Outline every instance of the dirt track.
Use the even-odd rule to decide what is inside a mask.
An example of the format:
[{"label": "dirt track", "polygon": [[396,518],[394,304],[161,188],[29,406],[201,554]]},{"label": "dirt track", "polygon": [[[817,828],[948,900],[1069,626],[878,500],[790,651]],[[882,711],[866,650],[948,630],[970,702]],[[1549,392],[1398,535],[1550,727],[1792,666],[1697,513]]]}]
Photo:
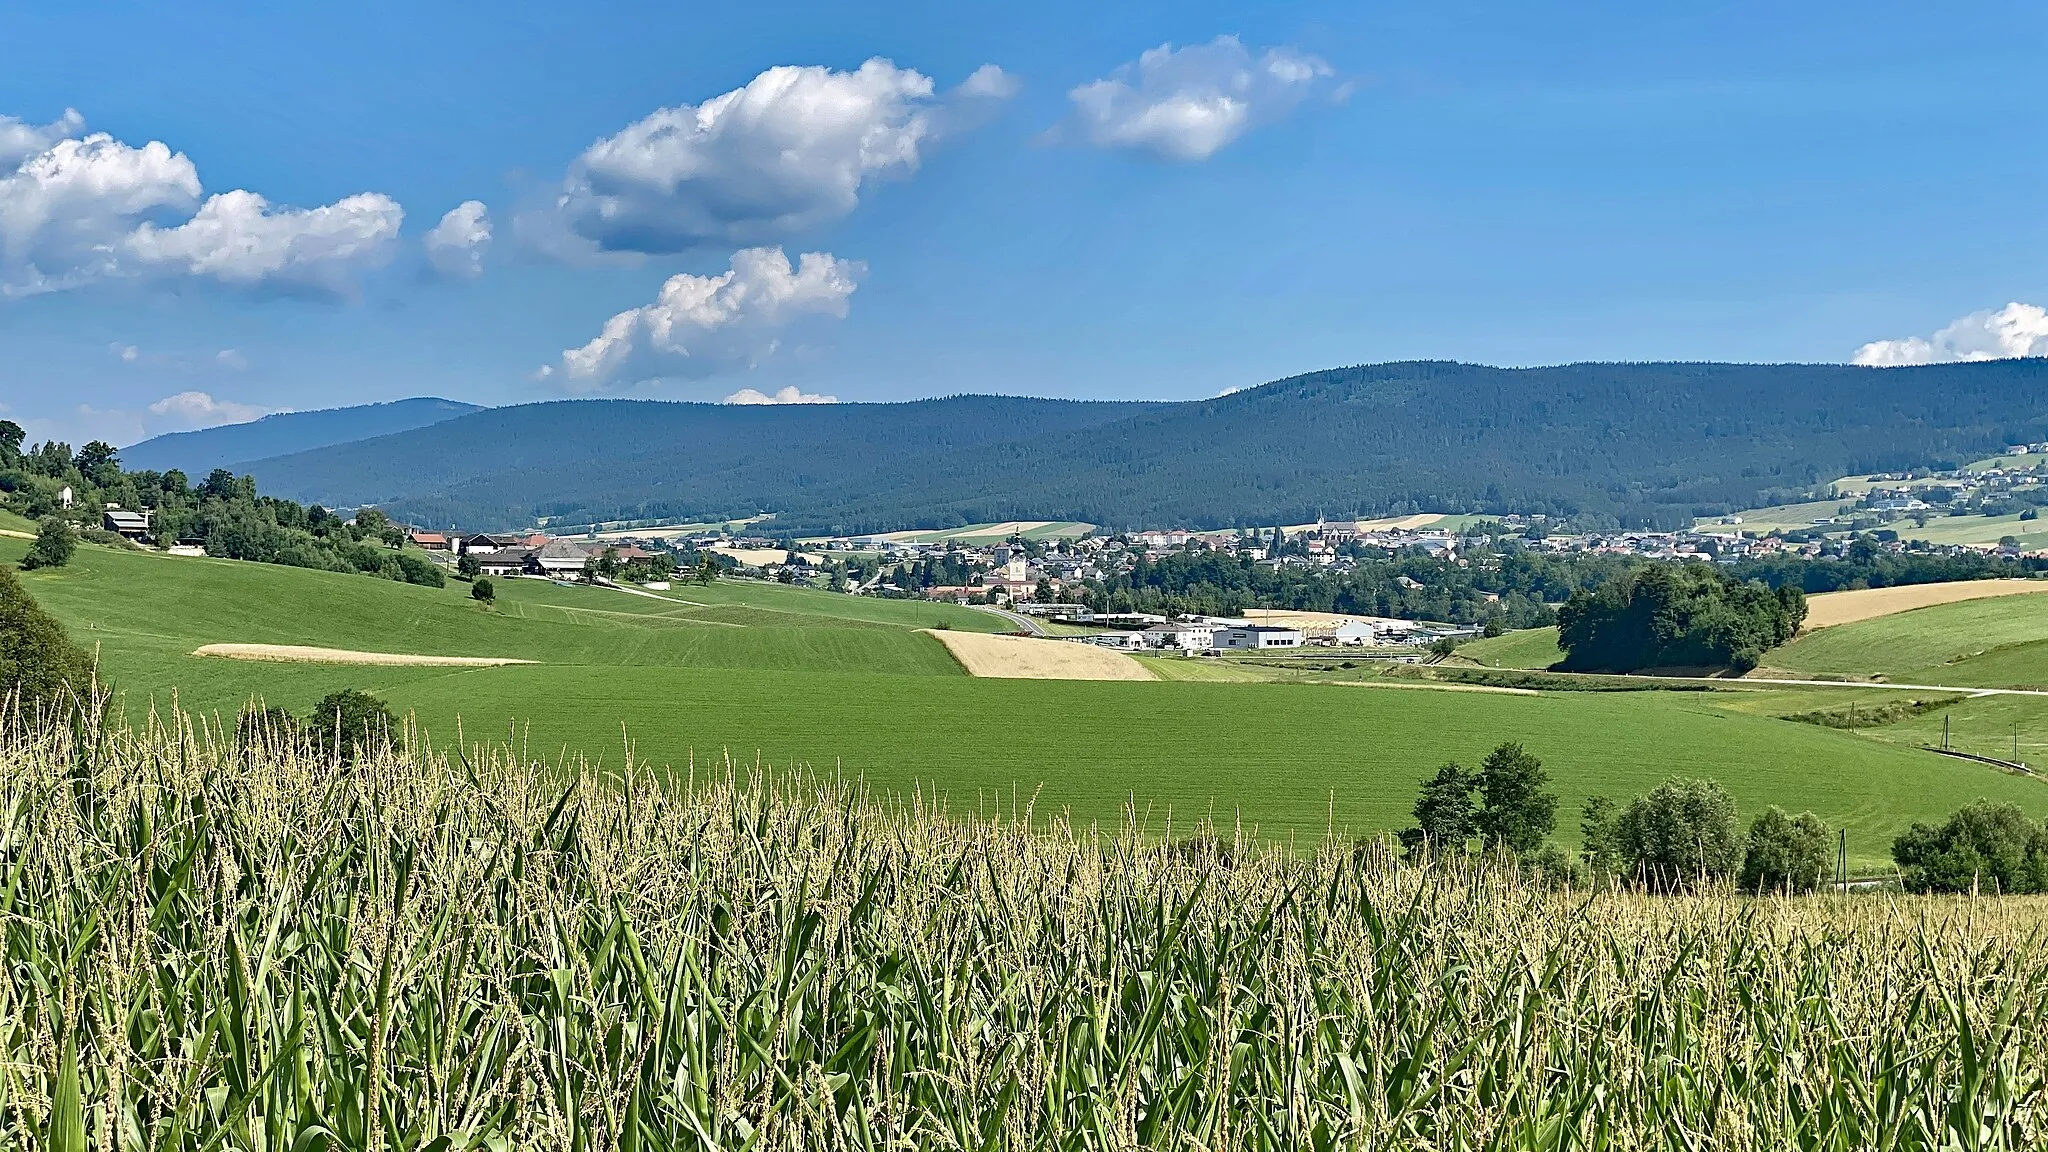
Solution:
[{"label": "dirt track", "polygon": [[481,667],[537,663],[529,660],[506,658],[444,656],[367,652],[307,646],[227,643],[205,645],[195,650],[192,655],[244,660],[300,663],[403,666]]},{"label": "dirt track", "polygon": [[1982,580],[1927,584],[1815,594],[1809,597],[1805,630],[1810,631],[1935,605],[1997,596],[2048,592],[2048,580]]},{"label": "dirt track", "polygon": [[978,677],[1080,680],[1153,680],[1153,673],[1137,661],[1121,653],[1084,643],[944,630],[926,630],[944,644],[970,675]]}]

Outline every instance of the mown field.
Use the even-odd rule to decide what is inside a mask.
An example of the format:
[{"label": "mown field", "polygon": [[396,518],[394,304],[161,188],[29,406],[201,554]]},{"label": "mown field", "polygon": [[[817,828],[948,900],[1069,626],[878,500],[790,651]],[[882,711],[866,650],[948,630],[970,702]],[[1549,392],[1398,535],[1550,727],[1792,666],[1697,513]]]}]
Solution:
[{"label": "mown field", "polygon": [[[682,768],[724,758],[858,775],[889,793],[936,792],[957,810],[1007,810],[1036,796],[1039,811],[1116,824],[1133,801],[1155,829],[1205,816],[1300,840],[1333,829],[1360,835],[1406,824],[1417,781],[1446,759],[1476,760],[1500,740],[1522,740],[1548,763],[1567,807],[1560,837],[1575,838],[1574,807],[1587,794],[1633,795],[1674,774],[1713,776],[1750,812],[1774,802],[1846,826],[1858,867],[1883,868],[1890,838],[1909,821],[1939,816],[1981,795],[2048,813],[2048,786],[1900,746],[1906,741],[1776,719],[1818,706],[1792,695],[1779,706],[1753,692],[1503,693],[1373,685],[1371,667],[1308,676],[1363,683],[1270,682],[1267,672],[1208,661],[1153,660],[1156,669],[1215,680],[1126,683],[968,679],[924,627],[1004,628],[1002,620],[966,609],[730,582],[668,594],[689,604],[527,581],[503,581],[496,611],[472,605],[462,584],[431,591],[365,577],[87,549],[66,570],[24,573],[24,582],[102,661],[132,718],[172,704],[229,718],[253,697],[300,712],[341,686],[368,689],[417,718],[434,742],[510,740],[533,758],[587,757],[616,765],[629,739],[641,760]],[[539,665],[484,669],[288,665],[190,657],[193,648],[212,642],[294,643],[388,652],[519,657]]]}]

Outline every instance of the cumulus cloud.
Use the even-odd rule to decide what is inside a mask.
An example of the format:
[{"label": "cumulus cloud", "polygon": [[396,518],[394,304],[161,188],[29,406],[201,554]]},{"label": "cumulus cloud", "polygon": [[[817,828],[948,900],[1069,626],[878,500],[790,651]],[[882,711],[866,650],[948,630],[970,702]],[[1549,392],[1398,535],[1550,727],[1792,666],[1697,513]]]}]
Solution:
[{"label": "cumulus cloud", "polygon": [[2014,301],[2001,308],[1970,313],[1929,336],[1874,341],[1861,346],[1851,358],[1854,364],[1869,366],[1896,366],[2048,356],[2048,308]]},{"label": "cumulus cloud", "polygon": [[843,318],[865,265],[823,253],[804,253],[794,267],[780,248],[749,248],[734,253],[729,270],[713,277],[679,273],[666,281],[654,303],[616,314],[605,323],[599,335],[581,347],[563,351],[559,365],[546,365],[537,376],[558,378],[569,392],[595,391],[654,378],[699,378],[755,364],[774,353],[783,331],[798,320],[821,316]]},{"label": "cumulus cloud", "polygon": [[[205,197],[193,161],[157,140],[135,148],[103,132],[81,137],[82,119],[72,115],[38,130],[10,120],[0,124],[0,298],[64,291],[107,280],[203,281],[244,289],[266,286],[331,294],[345,291],[356,271],[386,260],[403,218],[401,206],[387,196],[366,192],[311,210],[274,206],[254,191],[236,190]],[[4,149],[39,146],[7,167]]]},{"label": "cumulus cloud", "polygon": [[77,134],[84,127],[84,119],[77,110],[68,108],[57,120],[47,125],[34,125],[12,116],[0,115],[0,168],[11,169],[27,157],[46,151],[58,141]]},{"label": "cumulus cloud", "polygon": [[805,393],[795,386],[787,386],[770,395],[751,388],[743,388],[724,397],[721,403],[729,405],[751,406],[756,405],[798,405],[837,404],[837,396],[813,393]]},{"label": "cumulus cloud", "polygon": [[471,279],[481,274],[484,256],[493,238],[493,225],[486,206],[480,201],[468,200],[446,213],[435,227],[425,235],[423,242],[429,261],[435,270],[445,277]]},{"label": "cumulus cloud", "polygon": [[190,390],[167,396],[139,409],[97,409],[88,404],[78,404],[60,418],[25,421],[32,439],[54,439],[76,444],[98,439],[125,446],[162,434],[251,421],[282,410],[219,399],[204,391]]},{"label": "cumulus cloud", "polygon": [[1334,72],[1324,60],[1287,47],[1269,48],[1256,55],[1228,34],[1209,43],[1176,49],[1170,43],[1144,52],[1135,64],[1122,66],[1109,76],[1071,89],[1071,130],[1093,145],[1144,151],[1175,161],[1203,161],[1256,126],[1283,118],[1333,77]]},{"label": "cumulus cloud", "polygon": [[562,234],[596,252],[673,253],[707,245],[771,243],[852,212],[865,186],[876,179],[914,172],[927,146],[969,117],[953,115],[959,106],[1004,99],[1016,86],[1002,69],[987,65],[942,99],[930,78],[877,57],[848,72],[816,66],[769,68],[741,87],[700,103],[663,108],[592,145],[573,163],[550,213],[520,223],[538,248],[560,255]]}]

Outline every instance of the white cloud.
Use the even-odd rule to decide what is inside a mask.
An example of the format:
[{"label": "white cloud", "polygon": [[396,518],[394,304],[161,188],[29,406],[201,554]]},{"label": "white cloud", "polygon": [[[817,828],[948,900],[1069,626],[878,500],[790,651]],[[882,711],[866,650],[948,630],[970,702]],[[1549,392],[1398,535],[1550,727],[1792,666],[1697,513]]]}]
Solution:
[{"label": "white cloud", "polygon": [[0,148],[45,146],[0,169],[0,297],[17,297],[71,289],[106,280],[201,280],[244,289],[261,285],[331,293],[345,292],[356,270],[386,261],[404,215],[398,203],[380,194],[364,193],[313,209],[278,208],[256,193],[238,189],[201,199],[202,187],[193,161],[157,140],[135,148],[106,134],[48,139],[57,132],[76,133],[83,119],[71,115],[44,129],[30,129],[11,119],[0,123]]},{"label": "white cloud", "polygon": [[[795,321],[816,316],[844,317],[865,265],[823,253],[804,253],[794,267],[780,248],[746,248],[734,254],[728,271],[715,276],[680,274],[669,278],[652,304],[618,313],[607,321],[599,335],[581,347],[563,351],[559,373],[570,391],[587,392],[659,377],[701,377],[752,365],[774,353],[782,331]],[[549,364],[535,374],[538,379],[556,376],[556,366]]]},{"label": "white cloud", "polygon": [[189,390],[159,399],[148,406],[149,415],[159,418],[164,427],[159,430],[172,430],[171,425],[189,429],[248,422],[269,414],[274,410],[265,407],[217,399],[207,392]]},{"label": "white cloud", "polygon": [[1006,100],[1015,96],[1021,89],[1020,81],[996,65],[992,63],[982,65],[954,90],[961,97],[983,99]]},{"label": "white cloud", "polygon": [[2012,301],[2001,309],[1980,311],[1966,315],[1929,336],[1874,341],[1861,346],[1851,358],[1854,364],[1869,366],[1894,366],[2048,356],[2048,308]]},{"label": "white cloud", "polygon": [[1070,90],[1073,129],[1094,145],[1147,151],[1171,160],[1203,161],[1254,127],[1284,117],[1335,74],[1325,61],[1286,47],[1267,49],[1255,57],[1236,37],[1225,35],[1209,43],[1176,49],[1170,43],[1144,52],[1135,64],[1122,66],[1110,76]]},{"label": "white cloud", "polygon": [[218,399],[207,392],[194,390],[166,396],[140,409],[99,409],[80,403],[60,418],[24,421],[32,440],[54,439],[75,445],[101,439],[122,447],[162,434],[250,421],[280,410],[267,407]]},{"label": "white cloud", "polygon": [[430,263],[441,275],[453,278],[474,278],[481,274],[484,256],[493,238],[493,225],[486,206],[480,201],[468,200],[446,213],[435,227],[425,235],[423,242]]},{"label": "white cloud", "polygon": [[140,351],[138,347],[132,344],[115,343],[109,346],[110,354],[125,363],[136,363],[140,358]]},{"label": "white cloud", "polygon": [[964,126],[964,119],[947,115],[959,103],[985,103],[1014,89],[1014,82],[998,68],[985,66],[944,99],[935,98],[932,79],[876,57],[850,72],[815,66],[769,68],[742,87],[697,104],[664,108],[589,147],[571,167],[551,214],[521,221],[522,232],[543,250],[559,256],[566,240],[599,252],[672,253],[706,245],[770,243],[852,212],[865,185],[880,177],[911,173],[919,166],[923,150],[946,130]]},{"label": "white cloud", "polygon": [[12,116],[0,115],[0,168],[11,169],[27,157],[46,151],[59,140],[75,135],[84,127],[84,119],[77,110],[67,108],[59,119],[47,125],[32,125]]},{"label": "white cloud", "polygon": [[729,405],[751,406],[756,405],[796,405],[837,404],[837,396],[803,392],[795,386],[787,386],[770,395],[751,388],[741,389],[724,397],[721,403]]},{"label": "white cloud", "polygon": [[249,362],[246,356],[236,348],[222,349],[214,355],[214,360],[217,365],[235,371],[243,371],[248,368]]}]

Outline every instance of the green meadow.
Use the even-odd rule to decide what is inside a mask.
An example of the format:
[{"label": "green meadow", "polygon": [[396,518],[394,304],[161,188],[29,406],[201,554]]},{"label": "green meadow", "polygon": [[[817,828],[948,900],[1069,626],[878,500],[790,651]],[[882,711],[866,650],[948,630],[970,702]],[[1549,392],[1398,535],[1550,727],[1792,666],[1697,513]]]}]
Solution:
[{"label": "green meadow", "polygon": [[1821,630],[1767,654],[1768,675],[1783,674],[1800,677],[1879,677],[1903,683],[2022,688],[2048,688],[2048,594],[1997,597],[1933,606]]},{"label": "green meadow", "polygon": [[[416,720],[434,743],[510,743],[535,760],[580,756],[616,766],[629,746],[637,760],[683,770],[732,760],[857,774],[888,792],[936,794],[955,809],[1023,806],[1116,824],[1131,804],[1154,830],[1207,817],[1282,838],[1369,833],[1406,824],[1417,781],[1447,759],[1475,761],[1500,740],[1521,740],[1545,760],[1566,806],[1559,833],[1574,838],[1576,805],[1589,794],[1633,795],[1674,773],[1715,777],[1752,813],[1768,803],[1813,810],[1849,831],[1851,855],[1861,868],[1883,868],[1891,836],[1912,820],[1939,816],[1980,795],[2013,800],[2048,815],[2048,785],[1928,754],[1898,732],[1845,731],[1778,718],[1827,706],[1827,689],[1608,692],[1461,691],[1374,680],[1375,667],[1284,674],[1222,661],[1152,660],[1159,682],[993,681],[966,677],[926,628],[1002,630],[1003,620],[968,609],[729,581],[652,596],[503,579],[496,608],[475,605],[460,582],[436,591],[362,576],[84,547],[67,569],[23,573],[24,584],[99,657],[128,714],[173,707],[230,718],[251,698],[301,712],[338,687],[367,689]],[[216,642],[304,644],[395,653],[511,657],[537,664],[476,669],[260,663],[191,656],[193,648]],[[1531,632],[1480,643],[1531,660],[1549,639]],[[2,539],[0,559],[18,559],[25,542]]]}]

